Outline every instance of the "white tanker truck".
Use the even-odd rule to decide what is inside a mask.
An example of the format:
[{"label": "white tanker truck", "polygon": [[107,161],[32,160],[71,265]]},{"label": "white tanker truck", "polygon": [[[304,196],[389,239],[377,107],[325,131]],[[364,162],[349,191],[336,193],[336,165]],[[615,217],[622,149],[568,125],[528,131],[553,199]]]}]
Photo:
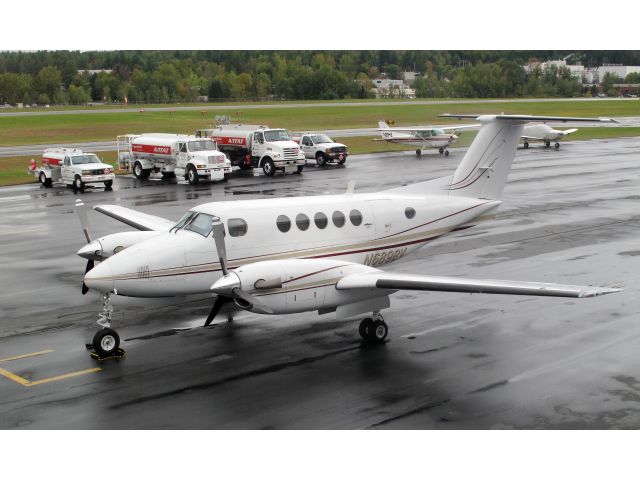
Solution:
[{"label": "white tanker truck", "polygon": [[137,179],[147,179],[152,172],[161,173],[164,178],[171,178],[175,176],[188,180],[191,185],[197,184],[202,178],[213,181],[228,181],[232,170],[231,162],[225,155],[216,149],[215,143],[208,139],[200,138],[190,135],[152,133],[139,135],[135,134],[122,135],[117,137],[119,165],[121,169],[125,169],[133,173]]},{"label": "white tanker truck", "polygon": [[263,125],[249,125],[223,125],[213,128],[196,130],[196,137],[214,140],[220,150],[228,155],[233,165],[244,169],[261,168],[266,176],[273,176],[279,170],[285,173],[301,173],[306,162],[304,154],[297,143],[293,142],[285,129],[273,129]]}]

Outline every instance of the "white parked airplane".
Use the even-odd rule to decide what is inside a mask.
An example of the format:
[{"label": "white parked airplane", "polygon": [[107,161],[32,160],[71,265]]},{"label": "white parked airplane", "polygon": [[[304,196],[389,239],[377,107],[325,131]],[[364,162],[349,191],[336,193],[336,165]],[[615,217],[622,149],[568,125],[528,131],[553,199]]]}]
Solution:
[{"label": "white parked airplane", "polygon": [[422,149],[431,148],[437,148],[440,154],[449,155],[447,148],[457,140],[458,136],[453,133],[448,133],[456,130],[468,128],[478,128],[480,124],[466,125],[438,126],[425,126],[410,128],[391,128],[385,121],[380,120],[378,129],[381,133],[382,138],[374,139],[374,141],[385,141],[389,143],[404,144],[417,146],[416,155],[420,157]]},{"label": "white parked airplane", "polygon": [[565,130],[557,130],[543,123],[525,124],[521,138],[524,140],[524,148],[528,148],[530,142],[535,141],[545,142],[544,143],[546,147],[550,147],[551,142],[555,141],[555,148],[559,149],[561,144],[557,141],[568,135],[577,131],[578,129],[574,128]]},{"label": "white parked airplane", "polygon": [[83,257],[104,260],[85,274],[84,281],[87,287],[102,293],[103,308],[98,322],[103,328],[94,336],[93,347],[100,356],[109,356],[119,348],[119,336],[110,326],[112,309],[110,299],[113,294],[136,297],[166,297],[212,292],[216,297],[205,325],[209,325],[225,303],[234,303],[235,307],[263,314],[283,314],[312,311],[322,314],[334,312],[339,319],[370,312],[374,314],[360,322],[359,333],[365,340],[383,342],[389,330],[379,311],[390,306],[389,296],[400,289],[414,290],[572,297],[589,297],[614,292],[620,289],[502,280],[479,280],[467,278],[391,273],[377,268],[399,259],[440,236],[467,228],[495,213],[498,208],[524,124],[533,120],[590,121],[595,119],[498,115],[484,115],[477,118],[482,127],[453,175],[378,192],[285,198],[206,203],[189,210],[179,222],[169,228],[170,221],[117,206],[103,206],[95,208],[143,231],[137,233],[150,238],[135,239],[130,231],[89,243],[77,253]]}]

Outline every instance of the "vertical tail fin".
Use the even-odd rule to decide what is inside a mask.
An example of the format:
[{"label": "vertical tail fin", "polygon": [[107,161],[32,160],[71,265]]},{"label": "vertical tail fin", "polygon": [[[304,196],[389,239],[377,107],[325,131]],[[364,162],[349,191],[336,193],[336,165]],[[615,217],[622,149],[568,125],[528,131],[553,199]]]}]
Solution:
[{"label": "vertical tail fin", "polygon": [[615,120],[604,118],[537,117],[525,115],[521,116],[515,115],[446,115],[441,115],[441,117],[460,118],[476,118],[482,125],[476,137],[455,172],[450,182],[443,187],[451,196],[459,196],[499,200],[502,196],[507,177],[511,168],[524,124],[532,121],[585,122],[615,122]]},{"label": "vertical tail fin", "polygon": [[380,129],[389,129],[389,125],[383,120],[380,120],[378,123]]}]

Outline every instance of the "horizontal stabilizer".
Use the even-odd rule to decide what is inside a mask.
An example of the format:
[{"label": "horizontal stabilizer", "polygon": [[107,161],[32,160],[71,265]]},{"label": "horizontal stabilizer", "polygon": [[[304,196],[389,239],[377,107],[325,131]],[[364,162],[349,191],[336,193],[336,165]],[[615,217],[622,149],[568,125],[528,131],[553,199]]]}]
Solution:
[{"label": "horizontal stabilizer", "polygon": [[160,217],[147,214],[128,208],[116,205],[99,205],[94,207],[95,210],[117,220],[138,230],[145,231],[169,231],[177,222]]},{"label": "horizontal stabilizer", "polygon": [[410,274],[380,272],[364,273],[349,275],[338,281],[336,288],[340,290],[368,288],[374,288],[392,290],[411,290],[477,293],[521,295],[567,297],[586,298],[620,291],[620,288],[584,286],[502,280],[473,279],[465,278],[416,275]]}]

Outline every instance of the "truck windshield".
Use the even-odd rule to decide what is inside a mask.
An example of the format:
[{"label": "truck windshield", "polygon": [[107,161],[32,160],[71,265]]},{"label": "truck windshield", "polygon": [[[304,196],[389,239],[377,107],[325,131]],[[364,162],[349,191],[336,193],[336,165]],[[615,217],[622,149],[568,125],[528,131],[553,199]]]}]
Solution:
[{"label": "truck windshield", "polygon": [[311,135],[311,138],[315,144],[322,143],[333,143],[332,139],[326,135],[322,134],[318,134],[320,135]]},{"label": "truck windshield", "polygon": [[268,130],[264,132],[265,140],[268,142],[282,141],[286,141],[290,140],[290,138],[287,131],[283,130]]},{"label": "truck windshield", "polygon": [[210,151],[216,149],[215,143],[210,140],[201,140],[197,141],[188,141],[188,147],[189,151]]},{"label": "truck windshield", "polygon": [[80,155],[72,156],[71,158],[73,166],[74,165],[86,164],[95,163],[101,163],[97,156],[94,154],[83,154],[85,155]]}]

